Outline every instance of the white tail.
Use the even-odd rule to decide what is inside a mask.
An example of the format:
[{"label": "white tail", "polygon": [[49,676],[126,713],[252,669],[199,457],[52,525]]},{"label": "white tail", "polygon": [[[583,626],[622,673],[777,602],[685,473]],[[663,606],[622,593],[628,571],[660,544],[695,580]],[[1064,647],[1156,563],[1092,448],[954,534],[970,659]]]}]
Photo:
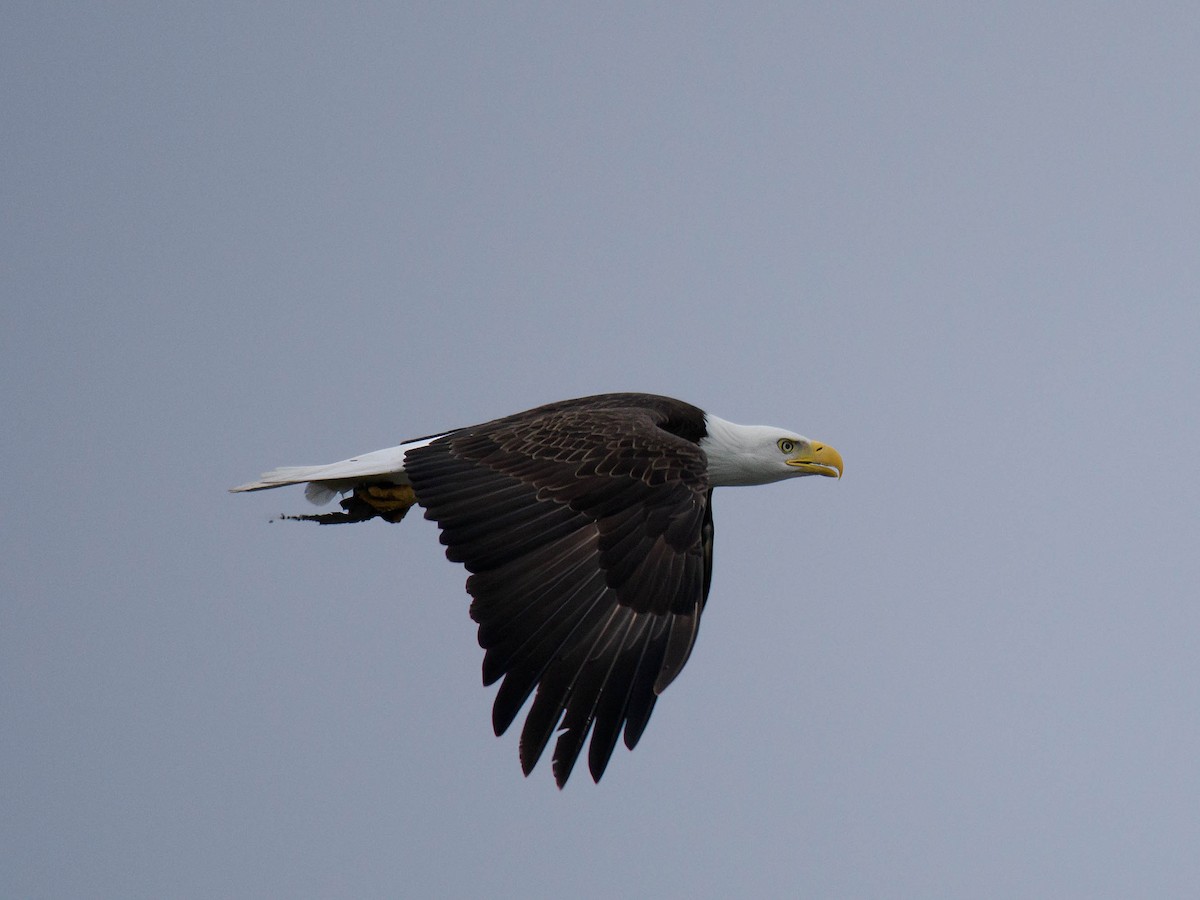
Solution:
[{"label": "white tail", "polygon": [[232,492],[256,491],[296,484],[308,483],[306,498],[317,504],[325,504],[338,493],[362,484],[378,483],[409,484],[404,468],[404,457],[409,450],[425,446],[443,435],[437,435],[369,453],[326,465],[277,468],[261,475],[259,480],[231,488]]}]

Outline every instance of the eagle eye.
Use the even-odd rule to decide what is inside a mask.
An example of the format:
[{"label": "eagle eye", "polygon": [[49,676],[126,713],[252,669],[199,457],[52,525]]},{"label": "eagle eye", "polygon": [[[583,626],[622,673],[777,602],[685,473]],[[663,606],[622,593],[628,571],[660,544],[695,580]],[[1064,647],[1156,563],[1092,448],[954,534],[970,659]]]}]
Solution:
[{"label": "eagle eye", "polygon": [[780,439],[778,442],[778,446],[781,452],[785,454],[789,454],[793,453],[796,447],[796,443],[792,440],[788,439]]}]

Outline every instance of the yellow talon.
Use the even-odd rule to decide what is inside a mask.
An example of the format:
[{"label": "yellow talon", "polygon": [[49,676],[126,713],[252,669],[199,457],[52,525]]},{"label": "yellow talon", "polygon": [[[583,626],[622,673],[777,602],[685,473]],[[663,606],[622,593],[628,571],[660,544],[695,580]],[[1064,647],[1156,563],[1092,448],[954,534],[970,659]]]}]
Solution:
[{"label": "yellow talon", "polygon": [[390,486],[386,485],[368,485],[356,489],[355,494],[372,507],[382,512],[391,512],[405,510],[416,504],[415,494],[411,486],[407,485]]}]

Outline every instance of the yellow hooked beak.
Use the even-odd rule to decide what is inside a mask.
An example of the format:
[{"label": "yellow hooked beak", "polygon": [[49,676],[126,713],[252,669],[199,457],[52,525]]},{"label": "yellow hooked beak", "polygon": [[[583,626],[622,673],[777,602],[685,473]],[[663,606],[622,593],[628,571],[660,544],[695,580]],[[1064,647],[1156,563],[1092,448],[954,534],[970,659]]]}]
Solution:
[{"label": "yellow hooked beak", "polygon": [[799,470],[804,473],[840,478],[843,472],[843,461],[837,450],[828,445],[817,442],[813,442],[801,449],[797,455],[785,461],[787,465]]}]

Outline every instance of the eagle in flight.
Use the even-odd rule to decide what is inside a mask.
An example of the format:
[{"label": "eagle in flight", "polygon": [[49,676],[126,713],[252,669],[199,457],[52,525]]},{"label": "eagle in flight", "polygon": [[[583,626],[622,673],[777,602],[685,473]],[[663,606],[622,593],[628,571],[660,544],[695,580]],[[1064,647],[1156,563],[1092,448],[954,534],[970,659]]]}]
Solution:
[{"label": "eagle in flight", "polygon": [[736,425],[679,400],[650,394],[617,393],[560,401],[481,424],[418,439],[328,465],[278,468],[232,491],[256,491],[304,482],[308,499],[320,505],[342,494],[339,512],[284,517],[327,524],[381,519],[395,524],[416,504],[438,525],[448,559],[466,566],[471,617],[478,623],[485,686],[501,681],[492,710],[496,735],[504,733],[534,693],[520,739],[521,768],[528,775],[557,731],[552,767],[559,788],[566,783],[590,733],[588,764],[593,780],[600,780],[620,735],[631,750],[641,738],[659,695],[678,676],[692,650],[711,582],[713,531],[711,497],[716,487],[763,484],[812,474],[840,478],[844,465],[836,449],[783,428]]}]

